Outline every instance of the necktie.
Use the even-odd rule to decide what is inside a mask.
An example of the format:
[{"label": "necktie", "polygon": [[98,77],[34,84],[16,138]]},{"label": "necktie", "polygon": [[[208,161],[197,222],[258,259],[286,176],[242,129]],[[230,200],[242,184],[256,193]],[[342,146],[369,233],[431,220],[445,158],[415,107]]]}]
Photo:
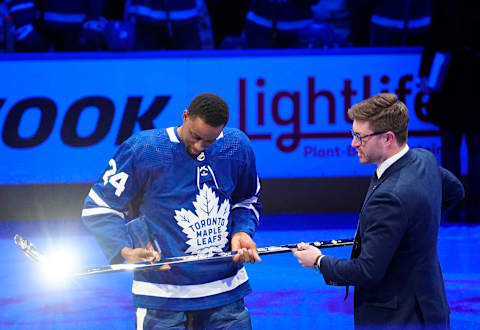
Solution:
[{"label": "necktie", "polygon": [[[356,257],[357,259],[360,254],[361,250],[361,238],[359,232],[359,224],[358,224],[354,239],[354,242],[352,248],[350,259],[355,259]],[[377,175],[375,171],[371,178],[367,194],[365,198],[365,202],[374,190],[375,190],[377,185],[378,179]],[[346,300],[348,296],[349,290],[349,285],[347,285],[346,288],[346,292],[344,300]]]},{"label": "necktie", "polygon": [[377,173],[375,170],[371,178],[370,183],[370,188],[368,189],[375,189],[378,181]]}]

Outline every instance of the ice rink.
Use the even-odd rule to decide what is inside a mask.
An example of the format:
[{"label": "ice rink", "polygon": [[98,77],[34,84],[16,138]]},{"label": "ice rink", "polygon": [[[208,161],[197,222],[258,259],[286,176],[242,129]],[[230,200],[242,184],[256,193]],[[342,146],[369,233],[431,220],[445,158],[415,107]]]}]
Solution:
[{"label": "ice rink", "polygon": [[[0,222],[0,249],[3,255],[1,259],[0,329],[134,329],[134,311],[131,302],[131,287],[132,273],[120,273],[97,275],[66,281],[48,279],[35,263],[27,258],[14,244],[13,236],[17,233],[30,240],[39,250],[67,252],[72,260],[83,267],[101,266],[106,263],[94,238],[87,233],[78,220]],[[345,287],[327,286],[320,275],[313,271],[301,267],[291,253],[264,256],[261,263],[246,265],[253,293],[246,297],[246,304],[250,311],[254,329],[317,329],[322,328],[353,329],[353,294],[344,302]],[[451,329],[480,329],[480,225],[454,224],[443,224],[440,230],[439,251],[451,313]],[[353,237],[356,225],[356,214],[304,214],[300,215],[265,215],[254,239],[259,247],[292,243]],[[326,254],[349,258],[351,246],[325,250]],[[60,262],[69,263],[68,256]]]}]

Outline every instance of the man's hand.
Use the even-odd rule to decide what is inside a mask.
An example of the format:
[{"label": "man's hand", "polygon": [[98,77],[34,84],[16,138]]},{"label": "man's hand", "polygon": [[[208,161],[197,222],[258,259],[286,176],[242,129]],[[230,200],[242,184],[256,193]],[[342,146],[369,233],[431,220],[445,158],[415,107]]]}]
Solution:
[{"label": "man's hand", "polygon": [[317,248],[313,246],[304,243],[300,243],[297,249],[293,250],[293,253],[295,257],[297,257],[299,263],[304,267],[312,269],[318,257],[322,255],[321,251]]},{"label": "man's hand", "polygon": [[[122,256],[127,262],[132,263],[145,261],[149,261],[152,263],[155,261],[160,261],[161,257],[160,253],[154,250],[152,244],[149,242],[145,248],[137,248],[133,249],[129,247],[122,248],[121,253]],[[169,265],[163,265],[158,269],[164,271],[172,269]]]},{"label": "man's hand", "polygon": [[243,232],[239,232],[234,234],[231,240],[232,251],[238,251],[236,255],[233,256],[233,261],[239,263],[249,262],[253,264],[256,261],[262,261],[258,254],[256,244],[247,233]]}]

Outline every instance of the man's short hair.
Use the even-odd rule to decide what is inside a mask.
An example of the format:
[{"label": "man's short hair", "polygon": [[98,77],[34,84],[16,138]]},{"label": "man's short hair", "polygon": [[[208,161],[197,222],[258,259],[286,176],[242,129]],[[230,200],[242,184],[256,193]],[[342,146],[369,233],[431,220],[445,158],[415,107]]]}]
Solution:
[{"label": "man's short hair", "polygon": [[227,103],[220,97],[212,93],[204,93],[198,95],[193,99],[188,107],[188,117],[193,118],[199,117],[205,121],[205,123],[213,127],[218,127],[227,123],[229,118],[229,109]]},{"label": "man's short hair", "polygon": [[399,100],[395,94],[386,93],[382,93],[371,97],[355,105],[348,110],[349,117],[353,120],[361,120],[369,122],[370,127],[374,132],[391,131],[395,133],[397,139],[398,145],[402,145],[407,142],[408,134],[408,123],[409,121],[408,110],[404,103]]}]

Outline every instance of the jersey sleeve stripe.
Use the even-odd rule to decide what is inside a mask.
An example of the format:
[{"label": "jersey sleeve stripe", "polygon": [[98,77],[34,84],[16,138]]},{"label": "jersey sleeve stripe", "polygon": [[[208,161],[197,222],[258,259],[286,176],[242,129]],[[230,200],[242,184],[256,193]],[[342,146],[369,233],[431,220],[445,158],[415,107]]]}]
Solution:
[{"label": "jersey sleeve stripe", "polygon": [[32,3],[21,3],[23,4],[14,5],[10,7],[10,13],[12,13],[17,11],[21,11],[27,9],[34,8],[34,4]]},{"label": "jersey sleeve stripe", "polygon": [[110,214],[114,214],[120,216],[123,220],[125,217],[126,216],[122,213],[118,211],[114,210],[110,208],[98,207],[100,208],[91,208],[83,209],[82,212],[82,217],[95,215]]},{"label": "jersey sleeve stripe", "polygon": [[244,200],[238,203],[234,204],[235,205],[231,208],[235,208],[237,206],[242,207],[240,206],[246,207],[251,204],[256,203],[258,201],[258,197],[256,196],[252,196],[251,198],[247,199]]},{"label": "jersey sleeve stripe", "polygon": [[103,207],[110,208],[110,206],[101,198],[98,195],[93,189],[91,189],[88,195],[97,205]]},{"label": "jersey sleeve stripe", "polygon": [[[244,201],[245,202],[236,203],[238,204],[233,205],[232,210],[236,208],[244,208],[249,209],[253,211],[258,221],[260,217],[260,215],[257,209],[254,207],[252,203],[248,203]],[[256,202],[256,197],[255,200]]]}]

